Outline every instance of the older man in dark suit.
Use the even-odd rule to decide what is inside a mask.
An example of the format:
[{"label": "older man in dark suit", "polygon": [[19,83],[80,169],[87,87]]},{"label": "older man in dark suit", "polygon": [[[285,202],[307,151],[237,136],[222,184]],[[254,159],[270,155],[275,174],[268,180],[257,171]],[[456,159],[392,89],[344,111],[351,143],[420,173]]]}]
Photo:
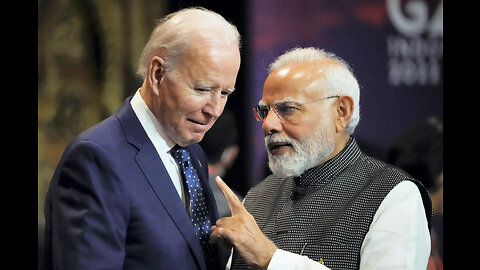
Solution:
[{"label": "older man in dark suit", "polygon": [[208,165],[204,152],[197,144],[222,113],[228,97],[233,92],[240,63],[239,43],[240,39],[237,29],[218,14],[202,8],[189,8],[166,16],[155,28],[142,54],[138,73],[144,78],[143,84],[133,96],[128,98],[115,114],[75,138],[66,149],[53,176],[45,203],[46,233],[45,249],[47,269],[219,269],[225,266],[215,246],[208,244],[210,229],[218,217],[215,201],[208,184]]}]

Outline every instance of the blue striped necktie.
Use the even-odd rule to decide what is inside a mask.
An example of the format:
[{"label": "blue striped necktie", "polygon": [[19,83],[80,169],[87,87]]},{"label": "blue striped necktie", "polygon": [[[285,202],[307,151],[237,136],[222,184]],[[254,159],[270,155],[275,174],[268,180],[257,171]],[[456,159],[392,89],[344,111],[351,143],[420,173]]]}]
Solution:
[{"label": "blue striped necktie", "polygon": [[182,172],[184,180],[184,185],[187,185],[190,199],[190,213],[191,221],[194,227],[195,233],[199,239],[204,255],[207,268],[210,269],[212,265],[213,256],[212,247],[208,242],[210,237],[211,229],[211,222],[210,220],[207,202],[204,195],[202,187],[199,180],[197,172],[193,166],[190,154],[186,148],[175,145],[170,152],[178,164]]}]

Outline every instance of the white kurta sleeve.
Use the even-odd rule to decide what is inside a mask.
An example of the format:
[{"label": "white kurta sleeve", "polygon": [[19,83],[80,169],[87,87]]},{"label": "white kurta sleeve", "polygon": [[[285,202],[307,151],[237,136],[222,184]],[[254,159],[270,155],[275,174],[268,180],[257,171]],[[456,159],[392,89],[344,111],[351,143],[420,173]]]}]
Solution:
[{"label": "white kurta sleeve", "polygon": [[311,259],[306,256],[304,256],[279,249],[277,249],[273,256],[267,269],[268,270],[326,270],[331,269]]},{"label": "white kurta sleeve", "polygon": [[361,247],[361,255],[360,270],[389,269],[400,269],[404,270],[417,269],[426,269],[430,252],[430,235],[422,199],[419,191],[416,185],[410,181],[403,181],[390,191],[381,204],[375,215]]}]

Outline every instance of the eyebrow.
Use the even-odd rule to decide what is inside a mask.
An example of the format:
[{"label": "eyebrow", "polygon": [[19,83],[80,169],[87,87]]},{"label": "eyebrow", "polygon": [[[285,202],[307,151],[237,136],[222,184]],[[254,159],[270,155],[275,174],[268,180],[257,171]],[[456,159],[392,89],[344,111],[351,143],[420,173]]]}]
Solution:
[{"label": "eyebrow", "polygon": [[205,88],[209,89],[213,89],[218,87],[218,85],[212,82],[204,82],[198,81],[194,83],[195,87]]},{"label": "eyebrow", "polygon": [[[274,101],[274,103],[290,102],[298,102],[290,97],[286,97],[281,100]],[[259,105],[267,105],[264,101],[260,100],[258,104]]]},{"label": "eyebrow", "polygon": [[277,103],[290,102],[298,102],[290,97],[285,97],[284,99],[276,101],[273,103]]}]

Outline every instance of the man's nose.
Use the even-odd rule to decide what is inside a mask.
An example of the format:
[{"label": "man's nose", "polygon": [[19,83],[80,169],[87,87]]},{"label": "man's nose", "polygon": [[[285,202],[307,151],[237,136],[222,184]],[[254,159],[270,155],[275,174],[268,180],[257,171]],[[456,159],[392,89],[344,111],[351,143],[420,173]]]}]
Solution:
[{"label": "man's nose", "polygon": [[222,113],[226,103],[226,99],[222,98],[220,93],[215,93],[210,96],[210,97],[207,103],[203,108],[203,112],[208,114],[212,116],[213,117],[218,118]]},{"label": "man's nose", "polygon": [[282,131],[283,130],[282,121],[273,110],[274,109],[271,109],[266,116],[263,121],[262,128],[263,131],[265,136],[268,134],[277,133]]}]

